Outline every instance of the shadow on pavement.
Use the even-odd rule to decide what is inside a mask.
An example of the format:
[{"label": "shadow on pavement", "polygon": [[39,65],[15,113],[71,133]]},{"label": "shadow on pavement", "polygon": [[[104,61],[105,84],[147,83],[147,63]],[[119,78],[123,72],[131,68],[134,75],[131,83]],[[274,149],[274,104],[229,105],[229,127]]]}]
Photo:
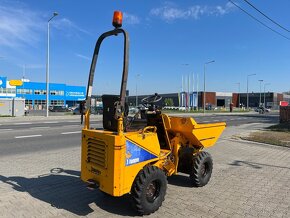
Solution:
[{"label": "shadow on pavement", "polygon": [[189,176],[185,174],[181,174],[177,175],[174,175],[167,178],[168,179],[168,183],[172,185],[183,187],[193,187],[193,186],[190,181]]},{"label": "shadow on pavement", "polygon": [[244,165],[250,166],[251,167],[255,169],[260,169],[264,167],[271,167],[275,168],[288,169],[290,170],[290,168],[289,167],[279,166],[267,164],[257,163],[255,162],[245,161],[236,160],[231,163],[228,164],[234,166],[238,166],[240,167]]},{"label": "shadow on pavement", "polygon": [[134,216],[138,215],[135,211],[131,204],[130,196],[126,195],[119,198],[105,195],[98,190],[91,191],[87,189],[85,183],[80,180],[80,171],[69,170],[65,170],[61,168],[54,168],[47,174],[38,176],[37,178],[29,178],[17,176],[7,177],[0,175],[0,181],[5,183],[11,185],[14,190],[21,192],[26,192],[35,198],[48,203],[53,207],[66,210],[79,216],[85,216],[95,211],[90,207],[91,203],[93,207],[98,207],[110,213],[126,216]]}]

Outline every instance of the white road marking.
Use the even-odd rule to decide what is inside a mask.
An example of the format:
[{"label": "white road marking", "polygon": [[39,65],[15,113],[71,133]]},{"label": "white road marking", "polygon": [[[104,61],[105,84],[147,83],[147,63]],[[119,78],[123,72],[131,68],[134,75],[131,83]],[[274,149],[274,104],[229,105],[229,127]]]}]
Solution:
[{"label": "white road marking", "polygon": [[219,120],[212,120],[215,122],[221,121]]},{"label": "white road marking", "polygon": [[29,138],[36,137],[40,137],[43,135],[27,135],[25,136],[15,136],[14,138],[18,139],[21,138]]},{"label": "white road marking", "polygon": [[52,127],[31,127],[33,128],[29,128],[32,129],[47,129]]},{"label": "white road marking", "polygon": [[76,131],[74,132],[66,132],[60,133],[64,135],[68,134],[72,134],[81,133],[81,131]]},{"label": "white road marking", "polygon": [[0,129],[0,132],[10,131],[14,129]]},{"label": "white road marking", "polygon": [[45,121],[47,122],[42,122],[46,124],[59,123],[58,121]]},{"label": "white road marking", "polygon": [[64,127],[78,127],[82,125],[64,125],[66,126],[61,126]]},{"label": "white road marking", "polygon": [[13,125],[26,125],[27,124],[28,125],[33,123],[13,123]]}]

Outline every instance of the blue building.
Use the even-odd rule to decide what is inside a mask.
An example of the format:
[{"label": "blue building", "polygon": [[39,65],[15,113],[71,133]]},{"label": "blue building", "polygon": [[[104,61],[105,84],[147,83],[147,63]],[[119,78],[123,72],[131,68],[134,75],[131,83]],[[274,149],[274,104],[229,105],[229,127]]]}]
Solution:
[{"label": "blue building", "polygon": [[7,81],[7,77],[4,77],[0,76],[0,98],[11,98],[16,97],[16,90],[15,86],[10,86],[9,81]]},{"label": "blue building", "polygon": [[[23,80],[22,86],[11,86],[6,78],[7,77],[0,77],[2,82],[0,89],[0,98],[25,98],[25,105],[31,109],[44,109],[46,105],[46,83],[36,82],[31,82],[27,80]],[[86,94],[86,86],[71,86],[64,84],[49,83],[49,105],[54,106],[54,105],[65,106],[73,106],[77,104],[81,101],[85,100]]]}]

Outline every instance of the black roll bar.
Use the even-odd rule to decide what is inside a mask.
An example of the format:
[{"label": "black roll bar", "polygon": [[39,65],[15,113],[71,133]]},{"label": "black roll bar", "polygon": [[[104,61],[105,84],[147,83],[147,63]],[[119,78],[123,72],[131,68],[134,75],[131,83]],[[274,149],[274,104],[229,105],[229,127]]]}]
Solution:
[{"label": "black roll bar", "polygon": [[115,117],[117,118],[124,115],[123,114],[125,106],[125,99],[127,83],[128,75],[129,53],[129,36],[127,32],[121,28],[116,28],[116,29],[103,33],[98,39],[96,43],[92,60],[90,70],[87,89],[86,100],[86,106],[89,111],[91,104],[91,99],[95,70],[98,57],[99,51],[101,44],[105,38],[115,35],[116,36],[121,33],[124,35],[124,48],[123,65],[123,69],[121,85],[120,94],[120,101],[116,106],[116,112]]}]

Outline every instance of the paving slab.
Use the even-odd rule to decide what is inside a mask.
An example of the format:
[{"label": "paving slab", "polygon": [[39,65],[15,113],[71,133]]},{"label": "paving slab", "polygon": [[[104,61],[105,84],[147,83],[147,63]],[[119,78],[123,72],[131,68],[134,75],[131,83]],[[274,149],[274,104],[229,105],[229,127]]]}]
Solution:
[{"label": "paving slab", "polygon": [[[168,178],[168,188],[165,200],[161,208],[155,213],[147,217],[275,217],[290,217],[290,149],[286,148],[267,145],[234,140],[230,137],[235,127],[226,129],[216,145],[208,150],[214,159],[214,168],[211,180],[204,188],[194,188],[190,186],[188,176],[183,174]],[[108,197],[97,190],[93,191],[87,190],[84,183],[80,179],[80,147],[72,147],[55,151],[49,151],[1,157],[0,166],[0,217],[112,217],[137,216],[132,206],[129,194],[118,198]],[[244,128],[249,129],[249,125]]]}]

